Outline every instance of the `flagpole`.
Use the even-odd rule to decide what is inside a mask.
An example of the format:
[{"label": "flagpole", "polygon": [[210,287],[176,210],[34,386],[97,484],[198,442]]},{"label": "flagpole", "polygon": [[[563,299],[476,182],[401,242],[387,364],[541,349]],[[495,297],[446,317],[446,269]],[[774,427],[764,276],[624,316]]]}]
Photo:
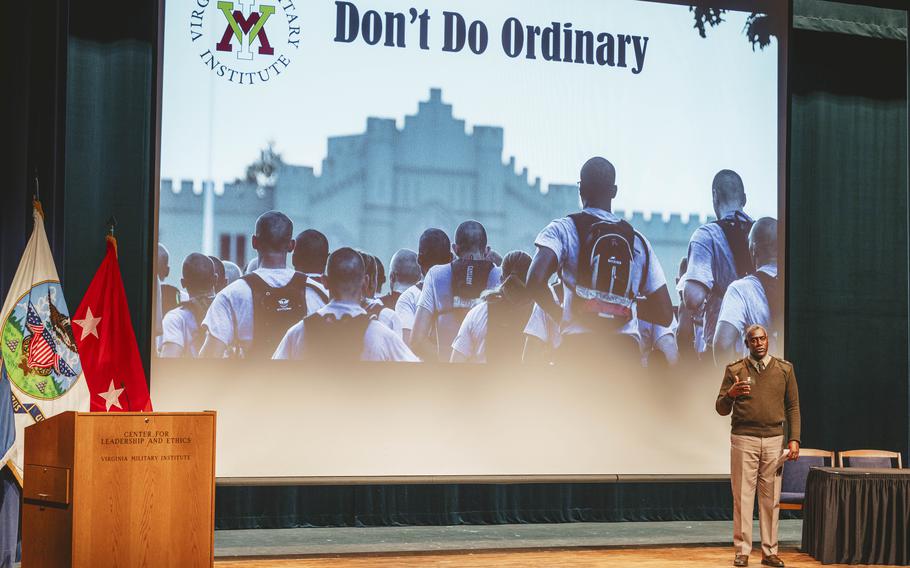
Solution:
[{"label": "flagpole", "polygon": [[[43,224],[44,218],[43,209],[40,200],[40,184],[37,166],[34,170],[35,191],[33,199],[33,220],[35,224],[38,221],[34,219],[34,212],[37,211]],[[33,262],[30,278],[33,283],[36,266]],[[29,289],[28,296],[28,301],[31,302],[32,296],[32,289]],[[33,236],[37,228],[33,226]]]},{"label": "flagpole", "polygon": [[42,220],[44,219],[44,215],[43,208],[40,201],[40,185],[38,171],[35,167],[34,174],[35,190],[33,198],[33,208],[37,210],[41,216]]}]

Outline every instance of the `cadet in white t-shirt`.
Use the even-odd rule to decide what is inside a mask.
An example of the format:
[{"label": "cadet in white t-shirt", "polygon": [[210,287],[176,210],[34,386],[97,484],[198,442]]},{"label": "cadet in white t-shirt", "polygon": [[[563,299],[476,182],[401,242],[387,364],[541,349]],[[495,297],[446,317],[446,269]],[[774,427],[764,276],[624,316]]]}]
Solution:
[{"label": "cadet in white t-shirt", "polygon": [[[294,242],[292,238],[293,227],[290,219],[281,212],[270,211],[261,215],[257,220],[251,246],[258,252],[259,268],[218,292],[203,322],[207,332],[206,340],[200,352],[200,357],[221,358],[227,355],[248,356],[268,356],[273,352],[278,342],[288,328],[305,315],[305,297],[301,292],[299,300],[292,297],[292,309],[284,310],[280,315],[290,321],[285,326],[283,321],[276,321],[273,313],[261,313],[259,327],[269,332],[267,337],[254,337],[254,294],[251,285],[266,286],[274,290],[288,287],[297,272],[291,267],[287,267],[287,255],[293,250]],[[303,304],[303,312],[298,308]]]},{"label": "cadet in white t-shirt", "polygon": [[190,253],[183,262],[181,285],[188,293],[189,299],[166,313],[163,319],[163,332],[160,356],[164,358],[197,357],[205,335],[200,326],[212,301],[214,295],[215,275],[214,265],[209,257],[200,253]]},{"label": "cadet in white t-shirt", "polygon": [[240,279],[243,275],[241,268],[235,263],[230,261],[223,261],[225,273],[226,286]]},{"label": "cadet in white t-shirt", "polygon": [[216,277],[215,288],[215,292],[216,294],[225,288],[228,284],[224,262],[219,257],[212,255],[208,255],[214,264]]},{"label": "cadet in white t-shirt", "polygon": [[[713,207],[718,220],[704,224],[695,230],[689,242],[686,273],[680,279],[677,288],[682,294],[682,302],[680,307],[678,339],[682,355],[695,351],[700,354],[711,348],[721,303],[728,284],[752,270],[746,239],[753,220],[742,211],[747,201],[742,179],[733,170],[722,170],[715,175],[712,184]],[[696,335],[700,335],[704,339],[696,343]]]},{"label": "cadet in white t-shirt", "polygon": [[421,278],[417,283],[403,291],[396,304],[395,309],[402,323],[402,336],[406,343],[410,346],[411,333],[413,329],[417,311],[417,305],[423,286],[423,277],[433,266],[449,263],[452,259],[450,239],[445,232],[437,228],[428,228],[421,234],[418,246],[417,263],[420,270]]},{"label": "cadet in white t-shirt", "polygon": [[389,281],[390,285],[390,290],[388,294],[379,297],[385,307],[395,310],[397,301],[406,290],[420,281],[422,276],[417,259],[417,253],[409,249],[399,249],[393,256],[390,263]]},{"label": "cadet in white t-shirt", "polygon": [[298,234],[294,240],[294,248],[292,256],[292,264],[297,271],[307,276],[306,287],[307,314],[314,313],[329,302],[329,294],[323,282],[326,263],[329,252],[329,244],[326,236],[318,230],[312,229],[306,229]]},{"label": "cadet in white t-shirt", "polygon": [[346,247],[337,250],[330,255],[327,268],[327,278],[331,299],[329,303],[289,329],[273,354],[273,359],[310,359],[329,362],[345,360],[393,361],[418,361],[417,357],[410,351],[401,338],[373,317],[368,316],[362,305],[365,274],[363,255]]},{"label": "cadet in white t-shirt", "polygon": [[[778,330],[783,326],[781,321],[773,321],[771,305],[765,289],[766,285],[771,288],[768,292],[779,297],[781,291],[777,287],[777,221],[771,218],[760,218],[753,226],[749,235],[749,247],[754,263],[758,268],[755,273],[735,281],[728,286],[721,305],[713,344],[715,360],[718,364],[723,364],[743,357],[745,331],[750,325],[759,324],[767,330],[769,341],[768,352],[779,356],[783,354]],[[778,313],[777,320],[783,315]]]},{"label": "cadet in white t-shirt", "polygon": [[[531,260],[530,256],[522,251],[511,251],[502,260],[501,284],[498,288],[485,294],[483,300],[469,311],[462,322],[457,335],[452,344],[451,362],[487,362],[489,347],[492,362],[521,362],[525,341],[524,331],[530,316],[534,304],[526,290],[525,283]],[[494,319],[491,332],[490,320],[491,314]]]},{"label": "cadet in white t-shirt", "polygon": [[[418,305],[411,341],[411,347],[423,361],[449,361],[451,357],[451,345],[468,310],[478,303],[482,292],[493,288],[500,282],[501,269],[485,258],[488,252],[486,230],[480,222],[471,220],[461,223],[456,230],[453,251],[457,259],[448,264],[435,266],[426,274]],[[435,345],[431,341],[431,332],[435,323],[437,339]]]},{"label": "cadet in white t-shirt", "polygon": [[400,337],[402,336],[402,327],[400,319],[393,309],[386,308],[381,300],[376,296],[379,283],[378,258],[368,253],[361,251],[357,251],[362,255],[366,273],[363,286],[364,288],[362,306],[369,315],[376,316],[378,321],[394,332]]},{"label": "cadet in white t-shirt", "polygon": [[[538,304],[552,317],[560,321],[562,338],[557,356],[560,361],[582,363],[594,361],[603,356],[605,348],[617,355],[638,361],[639,345],[638,318],[668,326],[672,321],[672,307],[663,270],[657,257],[646,238],[610,210],[616,194],[615,169],[610,162],[598,156],[587,161],[582,168],[579,191],[583,207],[582,213],[554,220],[542,230],[535,240],[537,250],[530,269],[528,284]],[[547,286],[550,278],[558,271],[564,287],[564,301],[561,307],[555,302]],[[606,261],[602,255],[620,256],[622,245],[627,256],[615,271],[598,270],[600,261]],[[595,231],[601,230],[623,238],[596,239]],[[592,248],[584,256],[592,260],[580,266],[580,252],[583,246]],[[596,248],[608,242],[619,248],[611,252]],[[611,274],[618,275],[608,289],[600,290]],[[583,288],[587,298],[578,297]]]},{"label": "cadet in white t-shirt", "polygon": [[412,286],[403,292],[396,303],[395,311],[401,321],[403,334],[403,338],[408,344],[410,341],[410,335],[413,328],[414,322],[416,316],[417,304],[422,288],[422,281]]},{"label": "cadet in white t-shirt", "polygon": [[387,308],[379,298],[365,298],[363,304],[364,309],[367,313],[376,315],[377,321],[395,333],[398,337],[402,337],[402,333],[403,329],[401,320],[395,310]]}]

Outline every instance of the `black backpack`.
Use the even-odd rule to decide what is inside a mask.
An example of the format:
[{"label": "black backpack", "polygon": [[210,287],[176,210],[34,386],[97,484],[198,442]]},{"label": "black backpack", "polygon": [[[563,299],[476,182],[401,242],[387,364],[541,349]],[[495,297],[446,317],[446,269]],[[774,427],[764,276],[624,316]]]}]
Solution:
[{"label": "black backpack", "polygon": [[[195,320],[198,329],[193,333],[192,340],[194,350],[197,354],[202,346],[206,337],[206,328],[201,326],[208,309],[214,300],[214,296],[198,296],[187,301],[179,303],[179,306],[189,311]],[[190,346],[184,346],[188,350]]]},{"label": "black backpack", "polygon": [[734,215],[734,218],[727,218],[716,220],[712,223],[718,224],[722,229],[730,249],[733,255],[735,268],[737,274],[736,278],[742,278],[753,273],[754,269],[750,252],[748,246],[748,235],[754,222]]},{"label": "black backpack", "polygon": [[530,318],[534,302],[520,280],[510,284],[514,277],[510,276],[503,284],[500,291],[485,297],[488,311],[485,347],[486,359],[488,363],[521,363],[525,342],[524,330]]},{"label": "black backpack", "polygon": [[769,306],[770,322],[768,333],[775,337],[779,337],[781,328],[783,330],[783,314],[781,298],[779,291],[779,278],[760,271],[755,271],[754,276],[759,280]]},{"label": "black backpack", "polygon": [[[632,272],[634,252],[634,241],[636,237],[643,239],[627,221],[621,219],[617,222],[607,221],[583,212],[570,215],[579,236],[580,245],[575,290],[576,300],[573,304],[574,309],[603,318],[629,320],[632,316],[632,306],[636,299],[636,291],[632,289]],[[645,281],[649,268],[649,259],[646,253],[641,282]]]},{"label": "black backpack", "polygon": [[315,313],[304,319],[305,330],[304,334],[305,350],[304,359],[311,360],[322,360],[334,363],[340,361],[358,361],[363,350],[365,335],[370,322],[377,317],[373,315],[361,314],[357,316],[344,315],[339,318],[332,314],[322,315]]},{"label": "black backpack", "polygon": [[305,295],[307,276],[297,271],[285,286],[276,288],[271,287],[257,274],[251,273],[242,277],[252,290],[253,302],[253,337],[251,346],[243,355],[247,358],[270,358],[288,329],[303,319],[307,314],[306,295]]},{"label": "black backpack", "polygon": [[488,260],[457,259],[451,263],[452,275],[452,310],[462,310],[466,312],[480,301],[480,296],[486,289],[490,274],[494,267],[494,263]]}]

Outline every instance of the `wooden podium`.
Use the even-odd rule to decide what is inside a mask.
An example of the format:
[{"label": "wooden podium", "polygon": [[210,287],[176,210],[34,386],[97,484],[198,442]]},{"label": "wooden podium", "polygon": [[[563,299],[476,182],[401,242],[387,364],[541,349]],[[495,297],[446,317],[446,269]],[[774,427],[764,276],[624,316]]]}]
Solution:
[{"label": "wooden podium", "polygon": [[22,564],[24,568],[101,567],[185,567],[212,566],[214,558],[214,517],[215,413],[84,413],[66,412],[33,425],[25,429],[25,456],[22,519]]}]

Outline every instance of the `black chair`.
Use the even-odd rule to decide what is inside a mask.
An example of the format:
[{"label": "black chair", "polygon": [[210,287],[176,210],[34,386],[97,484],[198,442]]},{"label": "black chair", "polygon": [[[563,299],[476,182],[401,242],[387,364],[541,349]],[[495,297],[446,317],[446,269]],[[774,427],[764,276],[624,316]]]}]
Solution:
[{"label": "black chair", "polygon": [[801,448],[799,458],[794,461],[786,461],[783,466],[780,505],[781,510],[802,510],[805,497],[806,482],[810,467],[818,467],[833,466],[835,456],[833,451]]}]

